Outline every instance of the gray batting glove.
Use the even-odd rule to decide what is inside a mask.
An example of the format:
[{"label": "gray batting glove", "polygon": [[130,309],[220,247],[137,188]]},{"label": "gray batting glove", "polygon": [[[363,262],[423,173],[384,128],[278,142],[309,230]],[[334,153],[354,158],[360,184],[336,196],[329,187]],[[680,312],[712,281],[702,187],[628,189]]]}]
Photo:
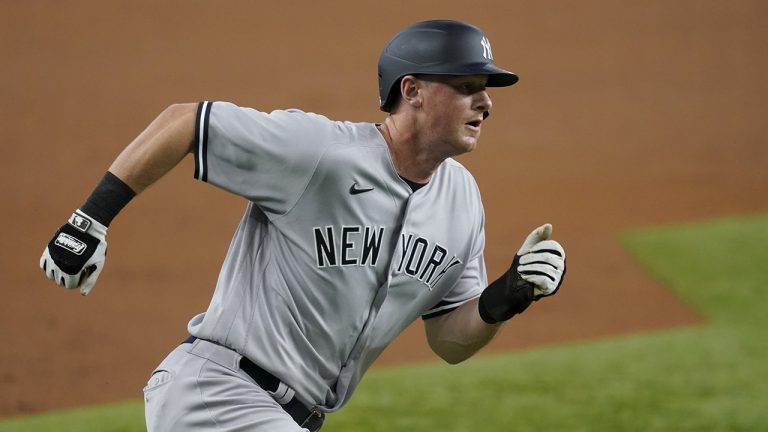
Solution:
[{"label": "gray batting glove", "polygon": [[60,228],[49,242],[40,259],[40,267],[46,274],[49,279],[53,280],[59,285],[69,289],[79,288],[82,295],[88,295],[104,267],[107,244],[105,240],[107,227],[97,221],[80,210],[76,210],[72,215],[67,223]]},{"label": "gray batting glove", "polygon": [[562,283],[566,269],[564,248],[556,241],[550,239],[552,228],[552,224],[544,224],[531,232],[526,239],[517,254],[519,258],[519,264],[516,270],[521,277],[534,285],[534,299],[552,295],[557,291]]}]

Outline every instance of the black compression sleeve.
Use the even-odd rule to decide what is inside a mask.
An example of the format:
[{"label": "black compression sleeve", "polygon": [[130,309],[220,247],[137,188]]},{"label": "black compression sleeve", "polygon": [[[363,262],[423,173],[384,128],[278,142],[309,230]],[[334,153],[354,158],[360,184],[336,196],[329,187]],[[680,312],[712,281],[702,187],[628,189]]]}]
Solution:
[{"label": "black compression sleeve", "polygon": [[129,186],[108,170],[104,176],[91,194],[81,208],[82,212],[92,217],[104,225],[108,227],[111,222],[114,218],[136,194]]},{"label": "black compression sleeve", "polygon": [[530,306],[534,299],[533,285],[520,277],[516,270],[519,264],[519,256],[515,256],[513,263],[509,270],[498,279],[489,285],[482,293],[479,300],[479,312],[482,319],[489,324],[493,324],[510,319],[515,315],[521,313]]}]

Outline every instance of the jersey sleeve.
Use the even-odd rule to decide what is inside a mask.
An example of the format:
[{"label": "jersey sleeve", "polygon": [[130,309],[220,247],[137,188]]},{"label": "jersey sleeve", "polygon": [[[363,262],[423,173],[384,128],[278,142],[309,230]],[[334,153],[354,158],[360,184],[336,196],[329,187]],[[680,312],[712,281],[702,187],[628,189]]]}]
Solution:
[{"label": "jersey sleeve", "polygon": [[224,102],[201,102],[198,107],[195,131],[195,178],[252,201],[269,216],[282,215],[289,211],[302,194],[331,139],[335,123],[322,116],[295,110],[284,110],[267,113]]},{"label": "jersey sleeve", "polygon": [[442,315],[455,309],[467,302],[475,298],[479,297],[488,284],[487,279],[486,267],[484,259],[485,234],[484,227],[484,216],[481,205],[479,208],[479,225],[471,259],[456,283],[448,293],[434,306],[422,314],[422,319],[427,319]]},{"label": "jersey sleeve", "polygon": [[469,264],[452,290],[437,304],[423,314],[421,319],[427,319],[439,316],[452,311],[467,302],[480,296],[487,283],[487,278],[484,260],[482,254],[469,263]]}]

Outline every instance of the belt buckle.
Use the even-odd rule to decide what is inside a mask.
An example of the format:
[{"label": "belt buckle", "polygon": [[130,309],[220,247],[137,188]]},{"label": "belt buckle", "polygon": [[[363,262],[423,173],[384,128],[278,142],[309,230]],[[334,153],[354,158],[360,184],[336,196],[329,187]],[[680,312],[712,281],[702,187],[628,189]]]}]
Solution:
[{"label": "belt buckle", "polygon": [[323,412],[315,408],[311,408],[309,416],[300,424],[300,427],[308,429],[313,432],[318,431],[323,424],[325,416]]}]

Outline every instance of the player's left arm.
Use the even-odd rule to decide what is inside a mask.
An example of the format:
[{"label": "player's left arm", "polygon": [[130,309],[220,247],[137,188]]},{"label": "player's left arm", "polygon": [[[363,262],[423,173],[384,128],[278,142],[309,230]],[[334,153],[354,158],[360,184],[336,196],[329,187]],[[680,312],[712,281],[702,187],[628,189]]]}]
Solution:
[{"label": "player's left arm", "polygon": [[488,324],[482,320],[478,311],[479,298],[475,298],[448,313],[424,320],[425,330],[430,348],[440,357],[449,364],[457,364],[469,358],[492,340],[504,323]]},{"label": "player's left arm", "polygon": [[450,364],[456,364],[470,357],[491,341],[505,322],[528,308],[532,302],[554,294],[560,289],[565,273],[565,251],[559,243],[550,239],[552,226],[546,223],[530,233],[517,253],[509,270],[485,289],[480,297],[466,303],[448,313],[424,320],[428,343],[433,351]]}]

